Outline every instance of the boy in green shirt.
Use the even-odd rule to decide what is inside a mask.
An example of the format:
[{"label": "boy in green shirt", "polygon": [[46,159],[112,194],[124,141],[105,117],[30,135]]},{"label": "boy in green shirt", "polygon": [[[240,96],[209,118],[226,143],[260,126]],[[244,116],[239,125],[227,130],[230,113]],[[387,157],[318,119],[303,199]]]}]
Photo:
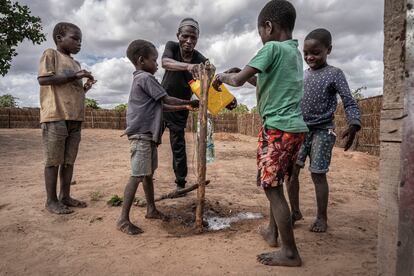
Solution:
[{"label": "boy in green shirt", "polygon": [[[263,187],[270,204],[270,220],[268,228],[261,233],[270,246],[277,246],[278,231],[280,232],[282,244],[281,250],[273,252],[261,254],[257,256],[258,261],[266,265],[283,266],[301,266],[301,260],[295,242],[289,208],[283,192],[283,184],[285,177],[290,175],[305,134],[308,130],[303,120],[300,108],[300,103],[303,93],[303,66],[297,40],[292,40],[292,32],[295,24],[296,14],[294,7],[290,2],[283,0],[272,0],[265,5],[258,17],[258,26],[259,34],[264,45],[244,69],[233,68],[222,74],[218,74],[212,85],[217,89],[222,82],[233,86],[240,86],[247,82],[257,86],[258,111],[263,121],[263,126],[260,130],[257,157],[258,174],[257,179],[257,185]],[[258,74],[257,79],[254,74]]]}]

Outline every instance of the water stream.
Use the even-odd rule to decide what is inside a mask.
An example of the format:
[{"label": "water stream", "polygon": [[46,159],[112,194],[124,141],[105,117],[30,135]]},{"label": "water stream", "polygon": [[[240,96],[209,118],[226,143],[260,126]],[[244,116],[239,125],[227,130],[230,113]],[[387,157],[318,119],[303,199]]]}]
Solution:
[{"label": "water stream", "polygon": [[228,228],[230,227],[232,223],[238,222],[242,220],[247,220],[258,219],[263,218],[263,215],[260,213],[246,212],[240,212],[242,213],[237,213],[237,214],[230,217],[219,217],[217,216],[207,217],[208,227],[209,230],[211,230],[215,231],[223,229]]}]

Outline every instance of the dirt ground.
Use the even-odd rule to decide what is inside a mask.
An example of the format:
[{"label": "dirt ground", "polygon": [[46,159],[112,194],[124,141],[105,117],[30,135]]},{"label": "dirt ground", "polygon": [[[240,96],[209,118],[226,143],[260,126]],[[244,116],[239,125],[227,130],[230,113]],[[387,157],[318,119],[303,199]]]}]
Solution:
[{"label": "dirt ground", "polygon": [[[236,134],[216,134],[216,162],[208,165],[207,173],[211,183],[206,189],[208,211],[224,217],[241,212],[261,212],[265,218],[254,220],[246,220],[232,225],[229,229],[192,235],[190,221],[196,198],[196,192],[177,199],[158,202],[159,209],[172,217],[170,223],[144,219],[145,209],[134,205],[131,219],[146,231],[142,235],[131,237],[116,230],[115,223],[121,211],[120,207],[108,207],[106,201],[116,194],[121,196],[129,174],[129,145],[126,138],[120,138],[121,131],[85,129],[76,165],[72,195],[88,202],[88,209],[78,209],[73,214],[61,216],[49,214],[44,208],[45,195],[42,160],[41,133],[39,129],[0,129],[0,275],[277,275],[376,275],[377,210],[378,158],[357,152],[344,153],[342,149],[334,149],[334,156],[328,178],[330,184],[329,223],[328,232],[323,234],[312,233],[307,230],[314,218],[316,205],[314,197],[314,189],[307,169],[301,171],[301,207],[305,218],[295,226],[295,236],[304,265],[299,268],[267,267],[255,261],[257,254],[274,250],[266,244],[258,233],[258,227],[266,224],[268,217],[268,203],[262,190],[255,185],[255,138]],[[167,193],[175,188],[167,133],[159,150],[159,168],[155,175],[155,194]],[[193,135],[187,133],[189,183],[195,182]],[[140,185],[136,196],[143,197],[143,189]]]}]

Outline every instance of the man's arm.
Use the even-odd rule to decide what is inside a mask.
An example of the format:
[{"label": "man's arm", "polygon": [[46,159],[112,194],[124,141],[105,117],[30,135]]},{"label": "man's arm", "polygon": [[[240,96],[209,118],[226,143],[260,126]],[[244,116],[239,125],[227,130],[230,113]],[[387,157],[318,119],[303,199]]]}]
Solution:
[{"label": "man's arm", "polygon": [[199,79],[199,64],[194,64],[177,61],[171,58],[165,57],[163,58],[162,59],[162,66],[165,70],[174,71],[187,71],[191,73],[194,79]]}]

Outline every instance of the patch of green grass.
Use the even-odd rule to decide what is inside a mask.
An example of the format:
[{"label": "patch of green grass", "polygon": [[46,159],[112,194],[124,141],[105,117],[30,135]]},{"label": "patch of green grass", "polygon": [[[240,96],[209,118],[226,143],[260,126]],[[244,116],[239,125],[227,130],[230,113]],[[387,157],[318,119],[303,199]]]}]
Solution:
[{"label": "patch of green grass", "polygon": [[91,201],[99,201],[103,196],[103,194],[99,191],[95,191],[90,193],[90,197]]},{"label": "patch of green grass", "polygon": [[117,196],[119,195],[113,195],[107,202],[108,205],[113,207],[120,206],[122,205],[123,199],[124,198]]}]

